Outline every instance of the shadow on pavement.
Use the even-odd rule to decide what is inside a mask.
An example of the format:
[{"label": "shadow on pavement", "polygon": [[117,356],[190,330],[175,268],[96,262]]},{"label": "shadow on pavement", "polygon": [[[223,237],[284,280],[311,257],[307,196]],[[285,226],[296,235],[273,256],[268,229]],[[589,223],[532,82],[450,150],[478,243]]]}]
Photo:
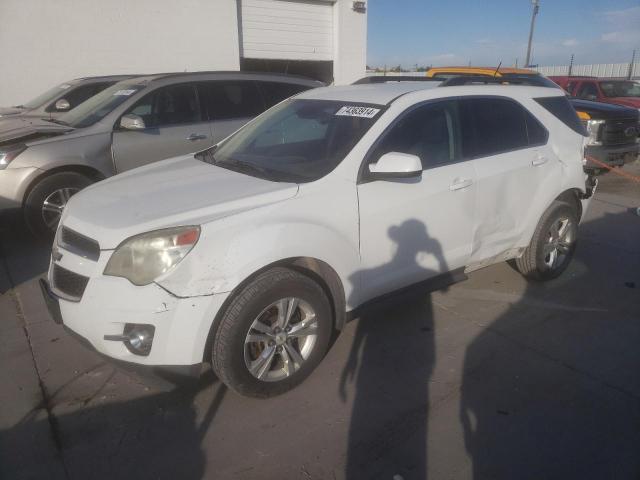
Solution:
[{"label": "shadow on pavement", "polygon": [[[349,358],[341,376],[340,393],[343,401],[347,400],[346,384],[355,380],[355,394],[349,428],[346,474],[348,480],[382,478],[390,478],[399,473],[405,480],[426,478],[426,466],[429,383],[435,360],[433,309],[430,295],[419,291],[409,291],[394,296],[385,304],[365,309],[359,320]],[[441,272],[448,271],[440,243],[429,235],[423,223],[416,220],[409,220],[400,225],[391,227],[388,234],[397,243],[396,252],[391,262],[366,272],[357,272],[352,278],[353,283],[362,277],[384,277],[403,268],[413,271],[422,270],[421,277],[432,278],[439,273],[420,268],[416,256],[423,254],[435,256]],[[417,441],[405,442],[408,435]],[[394,308],[403,303],[403,309]]]},{"label": "shadow on pavement", "polygon": [[[58,412],[51,426],[57,448],[62,454],[64,466],[70,478],[200,479],[204,477],[206,456],[201,444],[226,394],[226,386],[218,383],[215,377],[209,370],[197,385],[150,395],[128,401],[80,409],[68,414]],[[39,422],[47,423],[47,419],[34,417],[35,413],[26,417],[13,428],[0,432],[0,444],[3,448],[0,454],[0,478],[35,478],[24,464],[18,472],[7,467],[19,464],[15,458],[8,458],[11,443],[20,443],[39,429]],[[213,395],[204,412],[196,412],[194,400],[196,396],[206,391],[205,395]],[[64,427],[64,434],[60,434],[60,427]],[[49,478],[56,478],[52,471]],[[36,465],[34,471],[39,471]]]},{"label": "shadow on pavement", "polygon": [[[472,459],[473,479],[571,479],[640,478],[640,347],[640,293],[629,286],[640,280],[640,219],[625,213],[606,215],[583,226],[586,237],[581,239],[574,259],[568,270],[556,280],[543,284],[529,283],[521,301],[511,305],[506,312],[485,328],[466,349],[460,401],[460,419],[463,426],[466,449]],[[636,239],[635,251],[623,249],[628,234]],[[590,237],[588,232],[600,232],[598,238]]]}]

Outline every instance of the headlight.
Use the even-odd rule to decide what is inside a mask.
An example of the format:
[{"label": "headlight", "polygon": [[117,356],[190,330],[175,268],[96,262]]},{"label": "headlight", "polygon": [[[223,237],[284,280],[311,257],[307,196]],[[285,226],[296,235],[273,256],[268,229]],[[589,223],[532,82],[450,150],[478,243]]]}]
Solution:
[{"label": "headlight", "polygon": [[5,169],[8,165],[14,159],[27,148],[25,145],[20,144],[6,148],[0,149],[0,170]]},{"label": "headlight", "polygon": [[119,245],[109,260],[104,271],[105,275],[124,277],[136,285],[140,286],[148,284],[177,265],[191,250],[198,240],[201,229],[197,226],[185,226],[153,231],[131,237]]},{"label": "headlight", "polygon": [[588,120],[585,125],[588,136],[587,145],[602,145],[602,142],[600,138],[600,134],[601,126],[606,122],[603,120]]}]

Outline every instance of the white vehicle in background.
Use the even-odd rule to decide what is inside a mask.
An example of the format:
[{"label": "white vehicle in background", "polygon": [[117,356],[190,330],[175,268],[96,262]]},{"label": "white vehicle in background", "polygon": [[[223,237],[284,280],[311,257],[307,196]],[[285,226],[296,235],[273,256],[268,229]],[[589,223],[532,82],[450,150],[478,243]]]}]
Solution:
[{"label": "white vehicle in background", "polygon": [[62,216],[43,293],[54,317],[104,355],[126,362],[193,371],[209,360],[220,379],[242,395],[269,396],[289,390],[308,376],[326,354],[332,334],[342,328],[346,318],[380,296],[418,284],[434,289],[464,278],[467,271],[510,259],[526,277],[541,280],[555,278],[566,269],[574,252],[578,226],[595,188],[583,171],[583,137],[572,129],[578,118],[561,91],[535,87],[482,85],[434,88],[438,83],[405,83],[323,88],[306,91],[277,105],[210,150],[145,166],[93,185],[72,198]]}]

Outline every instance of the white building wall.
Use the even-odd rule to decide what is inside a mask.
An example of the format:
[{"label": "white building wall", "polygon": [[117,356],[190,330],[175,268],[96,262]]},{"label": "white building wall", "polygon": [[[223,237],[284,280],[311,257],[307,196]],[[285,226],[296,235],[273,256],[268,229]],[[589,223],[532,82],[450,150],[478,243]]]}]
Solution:
[{"label": "white building wall", "polygon": [[0,0],[0,105],[4,106],[22,103],[51,87],[70,79],[81,76],[127,73],[150,73],[174,71],[223,70],[239,70],[237,14],[237,0]]},{"label": "white building wall", "polygon": [[[345,85],[365,76],[366,67],[367,37],[367,13],[361,13],[353,10],[353,0],[338,0],[334,6],[334,80],[336,85]],[[366,2],[366,8],[369,9],[369,2]]]}]

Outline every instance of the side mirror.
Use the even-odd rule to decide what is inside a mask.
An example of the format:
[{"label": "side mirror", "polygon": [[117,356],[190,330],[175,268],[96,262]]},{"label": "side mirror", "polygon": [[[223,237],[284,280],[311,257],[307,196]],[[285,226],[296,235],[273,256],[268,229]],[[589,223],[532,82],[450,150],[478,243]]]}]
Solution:
[{"label": "side mirror", "polygon": [[56,101],[54,106],[57,111],[66,111],[70,109],[70,103],[65,99],[63,98]]},{"label": "side mirror", "polygon": [[397,152],[390,152],[381,156],[377,162],[369,164],[369,172],[370,178],[383,180],[388,179],[415,178],[421,177],[422,173],[422,163],[419,156]]},{"label": "side mirror", "polygon": [[128,114],[121,117],[120,124],[120,128],[128,130],[141,130],[146,128],[145,122],[140,116],[133,114]]}]

